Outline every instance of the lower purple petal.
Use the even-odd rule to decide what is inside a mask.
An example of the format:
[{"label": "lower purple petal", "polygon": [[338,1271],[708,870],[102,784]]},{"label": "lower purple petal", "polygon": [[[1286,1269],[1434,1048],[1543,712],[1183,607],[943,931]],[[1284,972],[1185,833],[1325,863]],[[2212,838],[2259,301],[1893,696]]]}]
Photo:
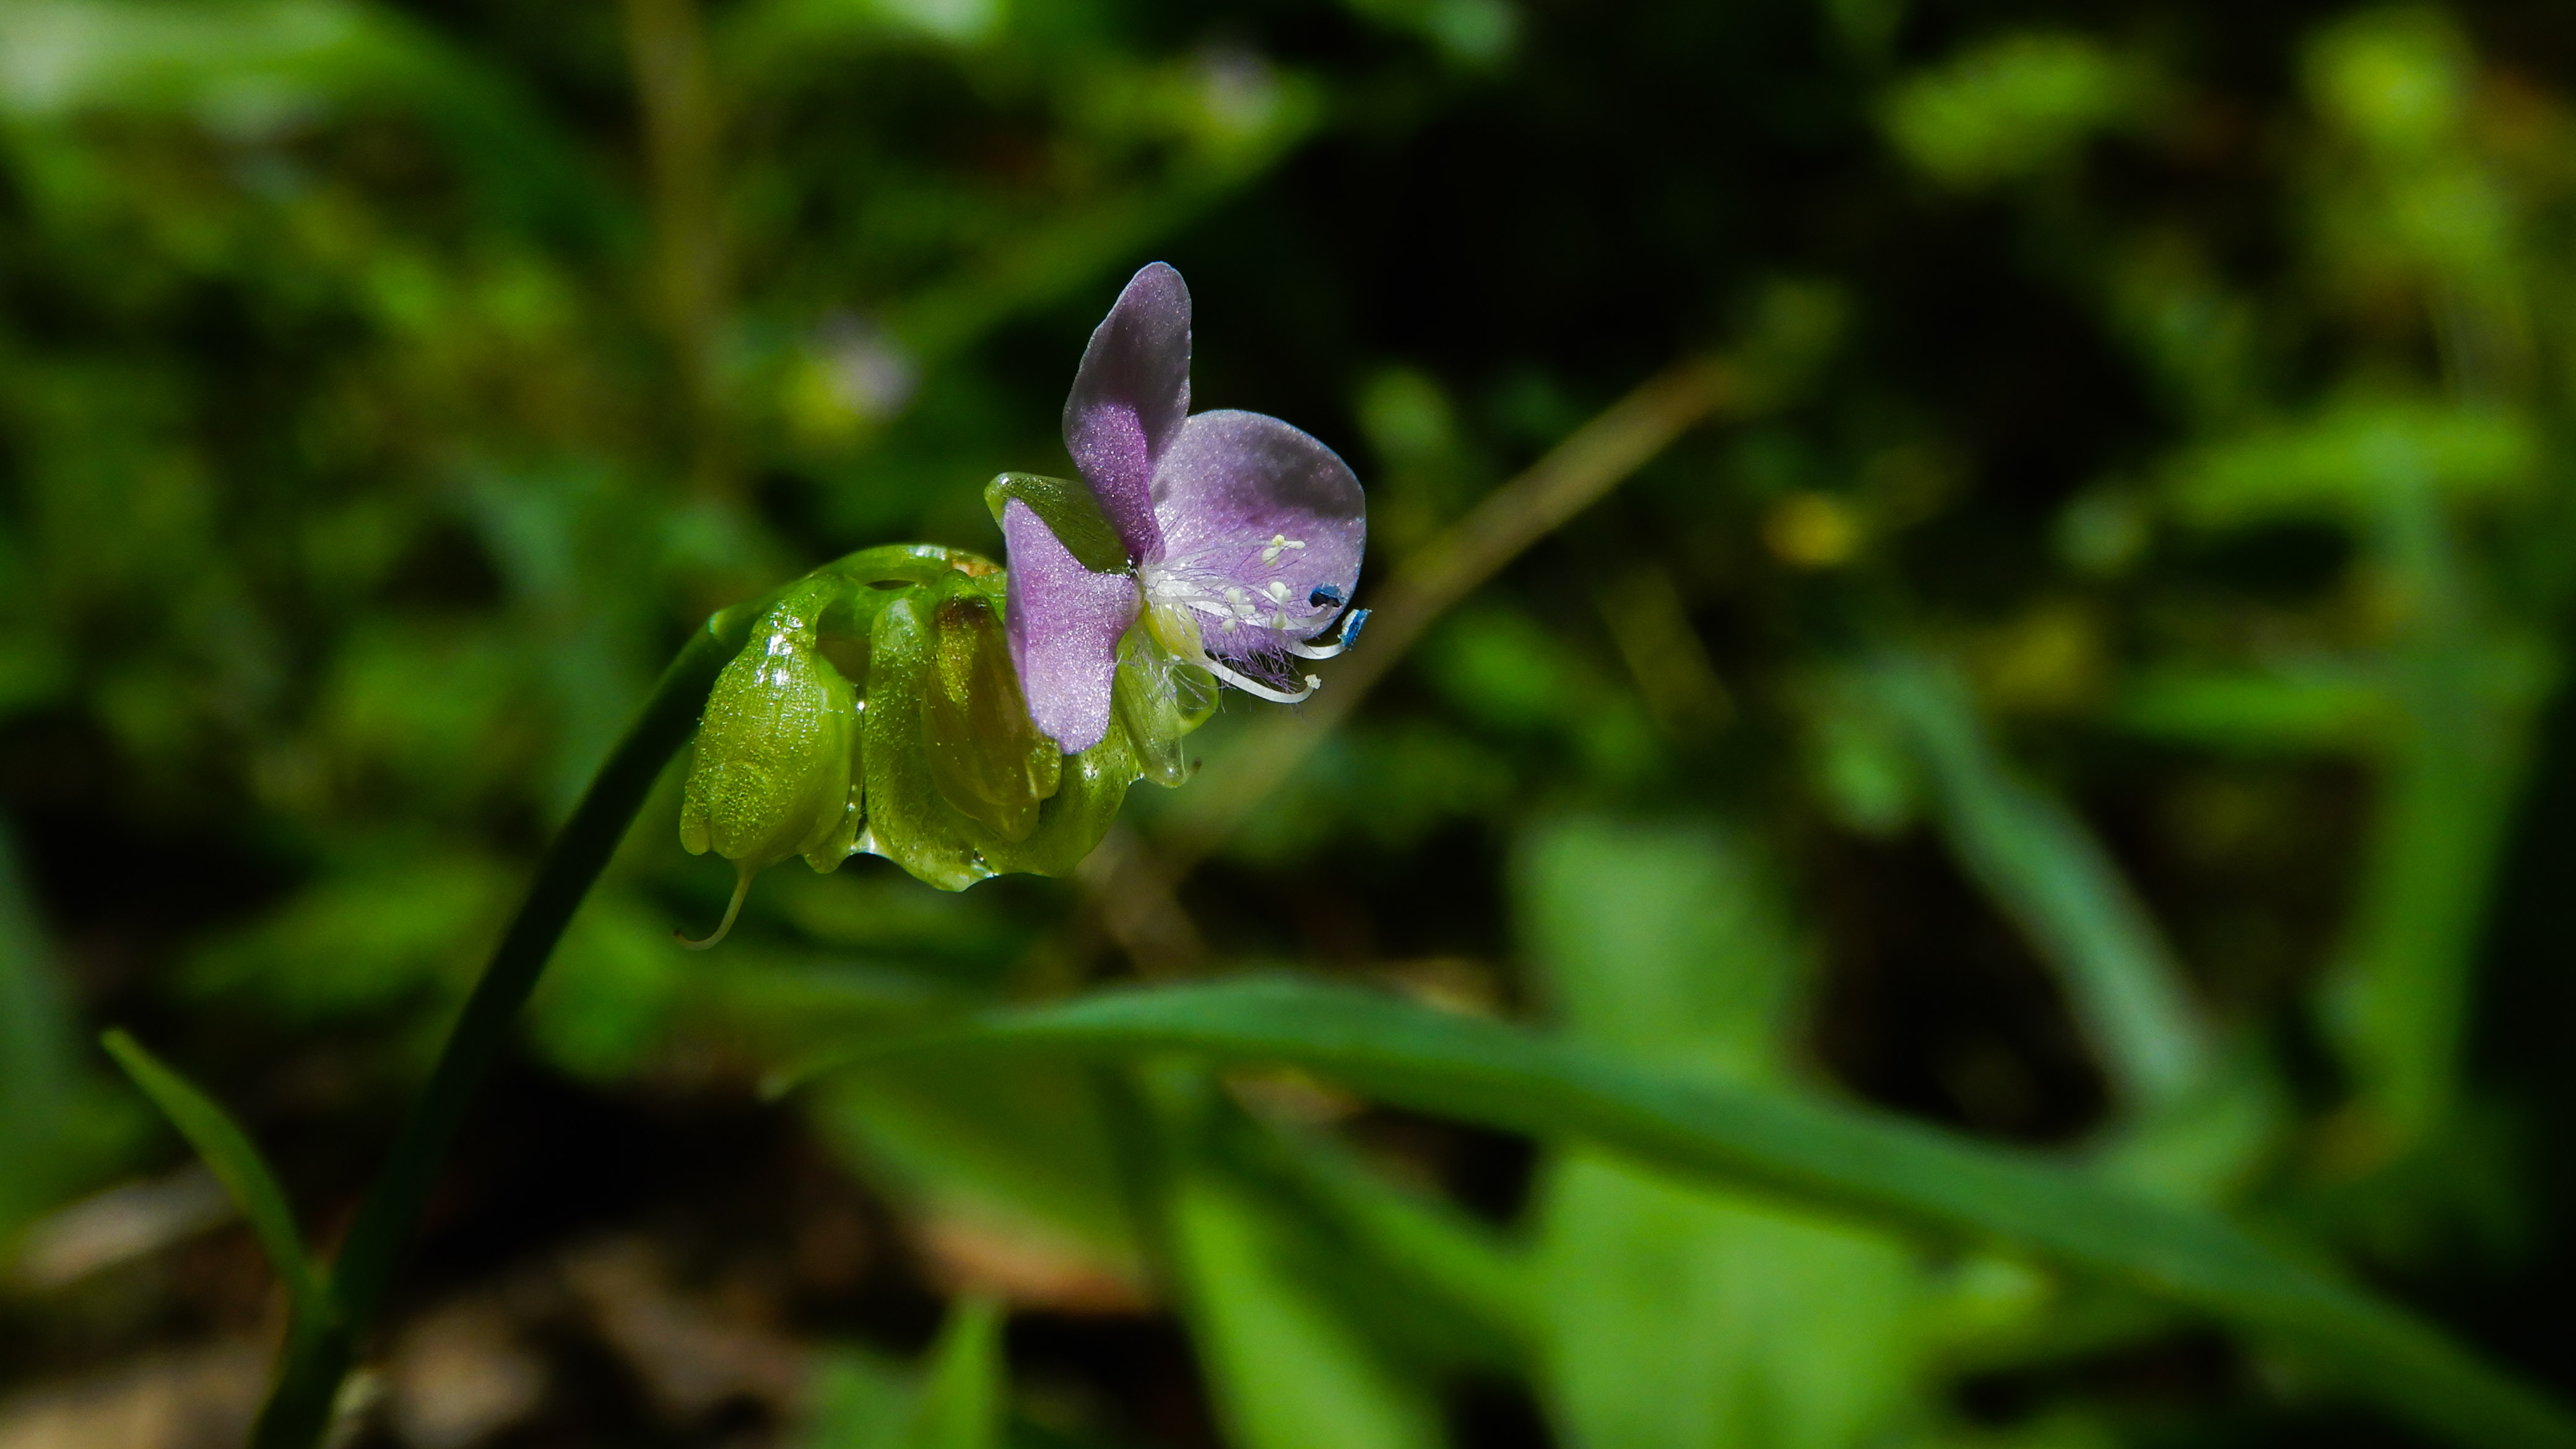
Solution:
[{"label": "lower purple petal", "polygon": [[1138,586],[1130,575],[1096,573],[1082,566],[1026,504],[1013,499],[1005,509],[1002,525],[1010,574],[1006,613],[1008,637],[1034,724],[1068,753],[1078,753],[1099,743],[1109,727],[1118,642],[1138,613]]}]

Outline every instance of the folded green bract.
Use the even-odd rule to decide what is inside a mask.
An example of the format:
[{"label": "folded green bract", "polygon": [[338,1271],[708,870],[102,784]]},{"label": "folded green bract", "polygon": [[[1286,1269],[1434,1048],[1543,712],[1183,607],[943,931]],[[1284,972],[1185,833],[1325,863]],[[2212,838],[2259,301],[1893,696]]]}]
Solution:
[{"label": "folded green bract", "polygon": [[794,855],[826,873],[853,852],[880,854],[927,883],[954,891],[1001,872],[1064,875],[1099,842],[1135,779],[1176,786],[1185,775],[1178,742],[1213,712],[1214,686],[1140,637],[1122,649],[1113,725],[1092,748],[1069,755],[1036,729],[1012,661],[1002,619],[1008,576],[987,558],[932,545],[902,545],[860,551],[817,570],[783,590],[720,676],[708,701],[685,786],[679,833],[693,854],[712,850],[737,864],[744,887],[755,872]]}]

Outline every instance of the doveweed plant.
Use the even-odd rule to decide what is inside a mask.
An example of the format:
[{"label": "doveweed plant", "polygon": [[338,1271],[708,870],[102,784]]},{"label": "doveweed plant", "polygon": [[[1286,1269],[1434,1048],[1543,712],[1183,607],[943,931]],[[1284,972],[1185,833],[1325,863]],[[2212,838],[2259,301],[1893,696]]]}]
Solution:
[{"label": "doveweed plant", "polygon": [[[1136,274],[1089,342],[1063,416],[1077,479],[1006,473],[986,487],[1008,566],[948,548],[900,545],[860,551],[713,618],[683,648],[550,847],[335,1258],[312,1257],[282,1189],[244,1132],[211,1100],[121,1032],[107,1046],[225,1182],[284,1281],[290,1314],[279,1367],[253,1438],[256,1449],[315,1449],[331,1431],[353,1367],[446,1154],[557,942],[674,754],[695,737],[678,827],[683,845],[733,862],[737,885],[709,946],[729,930],[758,871],[796,856],[820,872],[867,851],[949,891],[1004,872],[1067,873],[1098,844],[1135,781],[1183,782],[1182,743],[1227,688],[1293,704],[1321,685],[1307,665],[1351,647],[1367,616],[1351,606],[1366,537],[1362,488],[1338,456],[1286,423],[1246,412],[1189,413],[1190,300],[1178,274],[1159,263]],[[2293,1352],[2438,1437],[2462,1445],[2576,1446],[2576,1418],[2403,1310],[2263,1242],[2216,1213],[2062,1162],[2017,1155],[1809,1096],[1753,1090],[1597,1048],[1581,1027],[1623,988],[1567,977],[1576,1030],[1554,1038],[1346,987],[1265,977],[1096,993],[863,1037],[780,1073],[783,1085],[888,1052],[1013,1051],[1089,1061],[1097,1115],[1116,1137],[1131,1229],[1157,1286],[1197,1312],[1243,1313],[1246,1219],[1189,1153],[1214,1148],[1203,1075],[1112,1070],[1142,1057],[1302,1066],[1389,1102],[1566,1144],[1714,1186],[1741,1185],[1935,1243],[1990,1242],[2025,1260],[2195,1312]],[[1271,1163],[1420,1250],[1418,1268],[1505,1322],[1524,1299],[1500,1257],[1317,1157]],[[1307,1414],[1376,1424],[1358,1443],[1427,1444],[1433,1430],[1369,1379],[1335,1376],[1332,1403],[1308,1393],[1265,1403],[1302,1427],[1257,1444],[1353,1443]],[[996,1308],[980,1299],[961,1306],[936,1376],[992,1433],[956,1443],[998,1444]],[[1274,1385],[1279,1356],[1219,1334],[1210,1371],[1238,1400]],[[1892,710],[1955,714],[1937,680],[1889,663],[1875,683]],[[1829,1249],[1837,1274],[1901,1264],[1863,1237]],[[1613,457],[1629,446],[1576,438],[1567,447]],[[1648,863],[1661,848],[1645,838],[1624,858]],[[1560,1281],[1571,1295],[1615,1272]],[[2080,844],[2055,856],[2090,870]]]},{"label": "doveweed plant", "polygon": [[1270,416],[1236,411],[1189,414],[1190,299],[1179,272],[1159,262],[1138,272],[1091,338],[1064,410],[1064,434],[1079,480],[1006,472],[985,489],[1006,546],[1007,570],[973,554],[918,544],[864,550],[815,570],[771,600],[710,694],[686,785],[680,836],[691,853],[715,852],[737,865],[738,887],[710,946],[729,930],[755,873],[793,855],[826,872],[857,851],[885,856],[924,882],[954,891],[999,873],[1064,874],[1095,847],[1135,780],[1176,787],[1187,774],[1179,742],[1211,714],[1220,683],[1283,704],[1304,700],[1320,683],[1300,667],[1350,646],[1367,614],[1349,607],[1366,536],[1363,489],[1342,459],[1307,434]]},{"label": "doveweed plant", "polygon": [[[1235,1449],[1440,1449],[1537,1411],[1554,1443],[1660,1449],[2355,1440],[2576,1449],[2563,1331],[2565,891],[2575,584],[2575,103],[2564,6],[2329,3],[2259,26],[2224,5],[2129,7],[1367,5],[1332,31],[1275,5],[1204,44],[1179,6],[1068,27],[1065,6],[981,6],[972,26],[890,25],[924,6],[631,4],[640,164],[610,165],[597,12],[562,46],[498,7],[41,0],[0,15],[0,780],[10,810],[115,809],[54,845],[72,926],[99,934],[109,1001],[150,980],[278,1110],[366,1121],[485,919],[493,863],[599,739],[657,597],[756,554],[781,503],[845,532],[989,478],[990,548],[868,548],[718,614],[690,635],[551,843],[357,1212],[319,1253],[247,1133],[127,1036],[109,1048],[229,1187],[288,1304],[263,1449],[411,1439],[413,1333],[462,1305],[552,1372],[510,1442],[601,1436],[671,1360],[508,1290],[573,1262],[600,1196],[503,1173],[601,1120],[651,1124],[638,1189],[685,1210],[688,1268],[745,1266],[784,1331],[756,1390],[647,1437],[831,1445],[1125,1444],[1119,1410],[1204,1399]],[[1356,661],[1363,493],[1334,453],[1272,418],[1191,410],[1191,299],[1169,267],[1137,272],[1082,352],[1061,417],[1069,463],[972,452],[1009,407],[1045,421],[996,332],[1095,283],[1098,238],[1223,215],[1192,233],[1301,305],[1372,458],[1380,616]],[[30,911],[0,860],[0,1240],[107,1160]],[[948,1332],[906,1366],[878,1353],[910,1307],[800,1250],[846,1203],[772,1171],[690,1172],[705,1138],[614,1092],[735,1110],[706,1061],[806,1097],[754,1170],[834,1155],[955,1293]],[[133,1277],[51,1302],[13,1270],[8,1422],[163,1390],[166,1313]],[[1187,1340],[1051,1326],[1101,1390],[1018,1400],[988,1286],[1029,1305],[1152,1304]],[[1097,849],[1137,780],[1182,785],[1190,737],[1230,689],[1265,714],[1130,851]],[[1089,906],[759,876],[873,853],[936,888],[1073,868],[1094,851]],[[462,1143],[475,1094],[519,1041],[583,1103]],[[287,887],[275,900],[131,911],[180,842],[242,854],[192,898]],[[458,1280],[398,1268],[443,1175],[458,1205]],[[649,234],[668,349],[654,378],[618,272]],[[1205,931],[1169,890],[1196,859],[1232,847],[1238,878]],[[755,889],[784,898],[728,959],[687,956],[662,930],[722,940]],[[50,1389],[51,1360],[142,1338],[155,1359]],[[1355,727],[1286,809],[1268,794],[1340,718]],[[678,916],[643,904],[677,870],[732,888]],[[1365,1115],[1384,1105],[1511,1140],[1505,1151]],[[1322,975],[1238,971],[1244,948],[1332,961]],[[1347,713],[1419,641],[1387,711]],[[668,869],[599,881],[630,836]]]},{"label": "doveweed plant", "polygon": [[446,1045],[434,1075],[331,1267],[310,1261],[283,1195],[247,1138],[213,1103],[119,1032],[109,1047],[232,1188],[288,1284],[292,1317],[282,1363],[253,1439],[261,1449],[309,1449],[326,1436],[355,1354],[468,1104],[567,924],[672,753],[695,733],[678,831],[686,849],[732,861],[739,877],[720,925],[692,948],[714,946],[732,927],[755,874],[793,856],[826,873],[857,852],[881,855],[928,884],[955,891],[1001,873],[1066,874],[1098,844],[1138,779],[1176,787],[1187,777],[1180,740],[1210,717],[1222,686],[1293,705],[1321,685],[1302,665],[1349,648],[1367,615],[1351,607],[1366,536],[1364,492],[1348,465],[1315,438],[1275,418],[1236,410],[1189,414],[1190,298],[1179,272],[1158,262],[1137,273],[1088,342],[1063,414],[1078,480],[1006,472],[985,488],[1009,565],[948,547],[897,545],[863,550],[818,568],[761,600],[717,614],[681,653],[560,834]]}]

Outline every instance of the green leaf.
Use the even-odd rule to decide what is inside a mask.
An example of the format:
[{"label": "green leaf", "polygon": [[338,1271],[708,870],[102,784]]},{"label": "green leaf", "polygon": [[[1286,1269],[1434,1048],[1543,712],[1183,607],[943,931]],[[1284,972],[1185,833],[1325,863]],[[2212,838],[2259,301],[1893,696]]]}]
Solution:
[{"label": "green leaf", "polygon": [[679,953],[672,951],[668,920],[630,895],[602,890],[586,902],[558,948],[554,962],[526,1007],[527,1035],[551,1063],[572,1075],[596,1081],[612,1081],[636,1070],[662,1040],[689,980]]},{"label": "green leaf", "polygon": [[1143,1276],[1113,1164],[1112,1139],[1081,1071],[1067,1063],[904,1059],[872,1064],[814,1095],[809,1105],[823,1138],[861,1164],[869,1181],[911,1215],[969,1224],[1041,1249],[1046,1255],[1133,1282]]},{"label": "green leaf", "polygon": [[1188,1303],[1193,1340],[1206,1365],[1231,1441],[1247,1449],[1430,1449],[1439,1443],[1435,1410],[1415,1385],[1398,1375],[1297,1262],[1289,1248],[1287,1228],[1264,1202],[1221,1174],[1196,1167],[1181,1174],[1171,1204],[1175,1255]]},{"label": "green leaf", "polygon": [[1272,1152],[1266,1166],[1281,1200],[1295,1200],[1325,1229],[1316,1252],[1331,1259],[1318,1269],[1365,1291],[1347,1295],[1368,1313],[1384,1338],[1412,1328],[1433,1362],[1516,1372],[1526,1367],[1527,1348],[1540,1313],[1530,1255],[1514,1240],[1432,1192],[1394,1181],[1327,1134],[1274,1129],[1264,1137]]},{"label": "green leaf", "polygon": [[1944,832],[1963,864],[2062,976],[2078,1019],[2131,1108],[2159,1108],[2183,1097],[2205,1069],[2210,1053],[2179,964],[2116,865],[2072,809],[2014,772],[1986,731],[1964,686],[1956,677],[1925,656],[1899,652],[1869,670],[1870,688],[1913,737],[1927,769]]},{"label": "green leaf", "polygon": [[997,1299],[981,1295],[962,1298],[954,1305],[930,1353],[928,1373],[902,1443],[904,1449],[1001,1449],[1007,1418],[1007,1369],[1002,1356],[1003,1308]]},{"label": "green leaf", "polygon": [[2117,724],[2136,733],[2241,755],[2362,753],[2381,743],[2393,729],[2395,712],[2384,683],[2364,668],[2344,663],[2311,662],[2295,667],[2258,670],[2168,665],[2139,670],[2126,684],[2113,712]]},{"label": "green leaf", "polygon": [[1572,1442],[1660,1449],[1723,1444],[1735,1449],[1843,1449],[1867,1442],[1903,1404],[1920,1356],[1921,1268],[1910,1246],[1887,1233],[1822,1219],[1586,1150],[1552,1161],[1541,1189],[1541,1288],[1550,1318],[1545,1358],[1550,1394]]},{"label": "green leaf", "polygon": [[322,1024],[389,1012],[408,1001],[455,992],[508,898],[509,881],[499,863],[475,853],[415,847],[406,853],[353,848],[336,858],[328,872],[250,924],[214,937],[187,960],[178,980],[190,997],[244,1000],[291,1024]]},{"label": "green leaf", "polygon": [[179,6],[109,0],[23,0],[0,9],[0,53],[43,56],[45,65],[17,67],[0,77],[0,113],[18,121],[56,120],[94,111],[190,114],[220,127],[270,125],[329,106],[409,113],[429,124],[501,218],[598,239],[623,220],[576,150],[505,74],[477,63],[431,27],[412,23],[395,8],[342,0],[251,0]]},{"label": "green leaf", "polygon": [[2497,618],[2487,597],[2491,588],[2466,550],[2470,535],[2418,478],[2405,487],[2403,455],[2385,462],[2393,478],[2372,530],[2372,558],[2407,605],[2396,619],[2385,674],[2399,718],[2384,755],[2352,908],[2326,988],[2324,1019],[2355,1094],[2324,1135],[2325,1162],[2331,1172],[2357,1177],[2425,1144],[2455,1107],[2489,899],[2530,769],[2534,716],[2554,684],[2553,648]]},{"label": "green leaf", "polygon": [[817,1350],[811,1375],[800,1396],[804,1411],[785,1439],[786,1449],[873,1449],[899,1443],[910,1422],[917,1395],[913,1377],[905,1367],[869,1350],[833,1343]]},{"label": "green leaf", "polygon": [[2093,135],[2135,118],[2145,105],[2149,83],[2119,52],[2081,36],[2021,32],[1978,46],[1896,87],[1884,107],[1884,122],[1898,149],[1927,174],[1953,187],[1970,189],[2068,164]]},{"label": "green leaf", "polygon": [[1498,1023],[1449,1016],[1361,991],[1278,978],[1099,994],[1061,1005],[995,1014],[976,1026],[913,1040],[909,1051],[1020,1050],[1114,1059],[1171,1050],[1214,1060],[1285,1062],[1307,1067],[1398,1104],[1560,1141],[1587,1142],[1652,1166],[1870,1220],[2007,1244],[2211,1314],[2240,1328],[2304,1351],[2352,1390],[2461,1445],[2576,1446],[2576,1422],[2546,1396],[2473,1356],[2435,1328],[2271,1247],[2219,1216],[2142,1197],[2032,1157],[1853,1108],[1680,1079]]},{"label": "green leaf", "polygon": [[305,1251],[302,1236],[284,1193],[246,1133],[220,1107],[121,1029],[106,1031],[102,1043],[148,1098],[164,1113],[227,1188],[289,1290],[297,1324],[319,1324],[329,1312],[322,1275]]},{"label": "green leaf", "polygon": [[2367,520],[2391,495],[2423,487],[2449,500],[2488,501],[2529,490],[2543,447],[2527,420],[2498,408],[2396,398],[2353,397],[2330,406],[2308,420],[2256,430],[2188,454],[2168,478],[2167,495],[2185,522],[2221,529],[2281,518]]},{"label": "green leaf", "polygon": [[1000,474],[985,487],[985,500],[997,525],[1012,500],[1026,504],[1084,567],[1098,573],[1123,573],[1131,566],[1127,547],[1103,512],[1088,483],[1017,472]]},{"label": "green leaf", "polygon": [[1711,822],[1663,822],[1577,817],[1533,831],[1520,851],[1514,880],[1521,935],[1545,976],[1547,992],[1571,1033],[1596,1045],[1694,1073],[1738,1081],[1769,1081],[1783,1074],[1783,1044],[1793,1033],[1791,1010],[1805,974],[1775,903],[1783,897],[1742,837]]},{"label": "green leaf", "polygon": [[[1902,1404],[1918,1351],[1922,1274],[1911,1247],[1882,1231],[1813,1218],[1588,1150],[1554,1153],[1538,1186],[1538,1248],[1547,1393],[1571,1442],[1596,1445],[1835,1449],[1861,1442]],[[1750,841],[1713,823],[1571,819],[1535,831],[1520,856],[1517,884],[1524,939],[1575,1039],[1691,1077],[1738,1082],[1780,1082],[1805,969],[1776,904],[1781,897]]]}]

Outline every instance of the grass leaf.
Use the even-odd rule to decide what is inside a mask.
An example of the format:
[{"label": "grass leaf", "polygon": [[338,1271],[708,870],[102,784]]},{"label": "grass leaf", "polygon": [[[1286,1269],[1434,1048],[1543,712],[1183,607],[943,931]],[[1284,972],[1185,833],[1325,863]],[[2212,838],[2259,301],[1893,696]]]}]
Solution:
[{"label": "grass leaf", "polygon": [[997,1299],[976,1294],[956,1301],[928,1357],[927,1370],[903,1449],[1001,1449],[1007,1416],[1007,1370],[1002,1351],[1003,1306]]},{"label": "grass leaf", "polygon": [[2542,1394],[2472,1355],[2433,1326],[2278,1251],[2219,1216],[2139,1196],[2045,1161],[1853,1108],[1671,1077],[1503,1024],[1451,1016],[1358,990],[1266,977],[1211,985],[1102,993],[1059,1005],[996,1014],[978,1025],[910,1042],[909,1050],[1028,1050],[1106,1059],[1173,1050],[1212,1060],[1292,1062],[1395,1103],[1556,1140],[1589,1142],[1638,1161],[1866,1219],[2005,1243],[2206,1312],[2241,1329],[2299,1350],[2357,1392],[2454,1443],[2576,1447],[2576,1421]]},{"label": "grass leaf", "polygon": [[1926,655],[1898,653],[1884,658],[1873,672],[1876,690],[1915,738],[1936,793],[1943,828],[1962,863],[2060,974],[2076,1014],[2131,1109],[2164,1107],[2188,1093],[2207,1066],[2210,1052],[2180,964],[2114,861],[2073,809],[2015,772],[1988,735],[1963,682]]},{"label": "grass leaf", "polygon": [[218,1105],[120,1028],[103,1034],[103,1046],[213,1170],[253,1228],[271,1262],[288,1285],[296,1319],[303,1324],[320,1324],[328,1311],[323,1276],[306,1251],[292,1210],[277,1180],[243,1129]]}]

